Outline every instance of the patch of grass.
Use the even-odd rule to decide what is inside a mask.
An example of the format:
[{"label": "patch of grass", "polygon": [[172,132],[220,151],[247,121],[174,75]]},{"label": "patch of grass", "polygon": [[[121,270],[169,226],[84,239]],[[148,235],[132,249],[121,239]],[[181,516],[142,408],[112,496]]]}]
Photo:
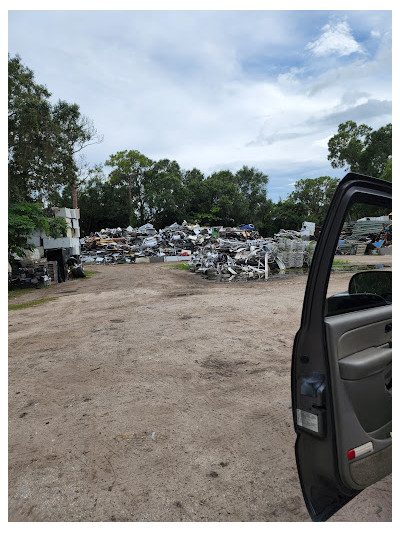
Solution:
[{"label": "patch of grass", "polygon": [[9,290],[8,293],[8,299],[24,295],[35,291],[39,289],[37,289],[32,287],[28,288],[25,288]]},{"label": "patch of grass", "polygon": [[190,270],[189,267],[189,265],[185,263],[178,263],[180,264],[162,265],[163,267],[179,269],[184,270]]},{"label": "patch of grass", "polygon": [[47,298],[43,298],[39,300],[34,300],[29,302],[18,304],[9,304],[8,306],[8,310],[19,310],[28,308],[40,305],[56,299],[55,297],[51,297]]},{"label": "patch of grass", "polygon": [[341,265],[350,264],[350,261],[348,260],[344,260],[336,259],[333,261],[333,265]]},{"label": "patch of grass", "polygon": [[87,277],[89,277],[98,273],[100,273],[100,271],[94,270],[86,270],[85,273]]}]

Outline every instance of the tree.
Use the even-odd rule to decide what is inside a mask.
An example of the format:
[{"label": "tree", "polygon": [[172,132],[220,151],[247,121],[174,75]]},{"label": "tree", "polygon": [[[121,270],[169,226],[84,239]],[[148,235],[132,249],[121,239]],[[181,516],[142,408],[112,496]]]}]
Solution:
[{"label": "tree", "polygon": [[384,170],[381,175],[380,178],[386,181],[392,181],[392,158],[390,158],[387,162],[385,166]]},{"label": "tree", "polygon": [[128,191],[127,185],[123,184],[113,184],[105,177],[100,168],[90,169],[88,180],[79,187],[81,223],[81,229],[83,236],[98,231],[103,228],[110,227],[127,227],[129,224],[129,207],[126,200]]},{"label": "tree", "polygon": [[265,215],[270,209],[271,204],[267,200],[267,192],[268,176],[262,172],[252,167],[243,166],[240,170],[236,172],[235,177],[241,195],[243,199],[242,204],[242,208],[240,211],[241,223],[253,223],[262,232],[266,222]]},{"label": "tree", "polygon": [[45,87],[35,82],[33,71],[22,64],[19,55],[8,59],[8,76],[9,84],[8,93],[9,149],[8,153],[9,165],[9,202],[38,202],[45,203],[56,192],[66,186],[76,187],[78,180],[78,168],[74,156],[88,145],[102,140],[89,119],[81,114],[78,105],[60,101],[53,106],[49,99],[51,94]]},{"label": "tree", "polygon": [[147,218],[145,194],[144,186],[146,178],[146,172],[152,167],[153,161],[136,150],[124,150],[110,156],[105,165],[114,168],[110,174],[110,180],[112,184],[126,184],[128,187],[128,194],[127,203],[129,207],[129,224],[132,225],[134,215],[139,224],[143,224]]},{"label": "tree", "polygon": [[207,185],[206,187],[204,174],[198,168],[194,168],[191,170],[187,170],[183,172],[182,178],[185,194],[185,210],[190,221],[194,221],[197,217],[196,214],[206,212],[209,207],[208,194]]},{"label": "tree", "polygon": [[294,191],[288,196],[288,200],[301,208],[301,212],[307,220],[318,224],[322,224],[327,212],[330,203],[337,186],[339,179],[324,176],[313,179],[301,179],[296,182]]},{"label": "tree", "polygon": [[9,200],[19,202],[37,200],[42,201],[47,195],[61,180],[60,168],[54,157],[54,134],[51,105],[49,101],[50,94],[46,87],[35,83],[33,72],[22,64],[18,55],[8,60],[8,151],[9,173]]},{"label": "tree", "polygon": [[299,231],[301,229],[302,223],[305,219],[305,210],[302,203],[295,203],[291,200],[282,201],[281,198],[277,203],[272,206],[270,218],[271,222],[268,228],[268,236],[272,237],[276,233],[283,229]]},{"label": "tree", "polygon": [[85,172],[87,165],[81,156],[79,164],[76,158],[76,154],[80,153],[84,148],[93,144],[97,144],[103,142],[103,136],[99,134],[94,125],[92,120],[81,114],[77,104],[68,104],[67,102],[59,100],[53,110],[53,118],[55,125],[56,133],[60,147],[59,156],[63,167],[64,181],[71,187],[72,197],[72,204],[74,209],[78,208],[78,202],[77,191],[78,187],[86,178]]},{"label": "tree", "polygon": [[238,184],[233,173],[227,169],[214,173],[206,178],[204,182],[207,198],[207,205],[203,206],[206,210],[204,213],[195,213],[200,222],[204,222],[213,225],[217,225],[230,226],[235,225],[237,220],[240,220],[243,210],[243,196],[240,191]]},{"label": "tree", "polygon": [[338,133],[329,139],[328,144],[329,153],[328,158],[331,162],[333,168],[344,168],[347,170],[377,177],[381,175],[389,158],[392,154],[392,125],[388,124],[375,131],[370,127],[364,124],[358,125],[352,121],[348,121],[338,125]]},{"label": "tree", "polygon": [[362,173],[373,176],[380,177],[384,171],[387,164],[391,159],[392,155],[392,124],[387,124],[387,125],[371,132],[368,136],[366,146],[360,157],[360,166],[362,170]]},{"label": "tree", "polygon": [[151,168],[146,173],[146,178],[144,184],[144,194],[149,213],[149,221],[153,223],[157,228],[162,228],[176,221],[180,222],[186,217],[185,200],[185,189],[182,180],[182,173],[178,163],[167,159],[163,159],[153,164]]},{"label": "tree", "polygon": [[14,204],[10,205],[8,215],[8,258],[10,263],[15,262],[14,254],[23,257],[26,255],[26,250],[32,250],[33,246],[27,242],[29,237],[37,230],[43,231],[47,235],[54,238],[65,236],[67,231],[66,221],[59,217],[48,217],[44,214],[42,206],[38,204],[32,204],[22,203],[20,204]]}]

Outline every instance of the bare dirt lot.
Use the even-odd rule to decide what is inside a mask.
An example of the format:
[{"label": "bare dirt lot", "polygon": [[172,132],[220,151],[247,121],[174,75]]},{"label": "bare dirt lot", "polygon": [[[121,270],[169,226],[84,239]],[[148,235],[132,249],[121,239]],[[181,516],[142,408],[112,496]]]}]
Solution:
[{"label": "bare dirt lot", "polygon": [[[219,284],[203,280],[197,275],[152,264],[87,267],[100,272],[87,279],[73,281],[19,297],[14,301],[23,302],[39,298],[56,298],[36,307],[9,312],[9,521],[309,521],[298,480],[294,454],[295,434],[292,421],[290,390],[290,369],[293,338],[299,326],[306,275],[253,283]],[[391,475],[351,500],[331,521],[391,521]],[[350,274],[337,274],[333,282],[340,293]]]}]

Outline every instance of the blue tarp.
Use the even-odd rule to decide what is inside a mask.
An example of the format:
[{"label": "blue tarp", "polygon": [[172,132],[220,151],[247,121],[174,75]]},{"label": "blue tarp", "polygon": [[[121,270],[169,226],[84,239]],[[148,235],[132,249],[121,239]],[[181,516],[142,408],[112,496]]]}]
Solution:
[{"label": "blue tarp", "polygon": [[255,228],[253,224],[249,224],[241,226],[240,227],[239,229],[244,230],[254,230]]}]

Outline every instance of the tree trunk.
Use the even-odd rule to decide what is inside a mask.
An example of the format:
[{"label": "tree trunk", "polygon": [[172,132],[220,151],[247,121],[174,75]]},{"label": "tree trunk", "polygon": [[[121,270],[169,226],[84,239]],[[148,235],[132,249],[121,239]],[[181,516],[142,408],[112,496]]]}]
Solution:
[{"label": "tree trunk", "polygon": [[77,187],[74,183],[72,186],[72,199],[73,209],[78,209],[78,202]]}]

